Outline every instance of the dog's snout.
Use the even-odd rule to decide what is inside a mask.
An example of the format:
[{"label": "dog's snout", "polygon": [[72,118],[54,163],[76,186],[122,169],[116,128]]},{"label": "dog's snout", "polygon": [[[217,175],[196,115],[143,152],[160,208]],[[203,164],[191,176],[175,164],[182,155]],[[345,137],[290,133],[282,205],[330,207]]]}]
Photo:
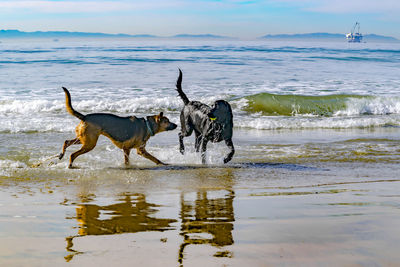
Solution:
[{"label": "dog's snout", "polygon": [[177,128],[177,125],[173,123],[170,123],[167,129],[168,130],[173,130]]}]

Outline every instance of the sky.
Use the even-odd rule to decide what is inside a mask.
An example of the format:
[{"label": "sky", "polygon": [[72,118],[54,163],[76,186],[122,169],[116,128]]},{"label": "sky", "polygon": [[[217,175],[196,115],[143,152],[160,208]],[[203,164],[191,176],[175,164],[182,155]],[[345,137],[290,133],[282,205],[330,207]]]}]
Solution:
[{"label": "sky", "polygon": [[372,33],[400,38],[400,0],[224,0],[76,0],[0,0],[0,29],[17,29],[23,31],[69,31],[92,32],[138,34],[151,34],[161,36],[170,36],[178,34],[211,34],[248,39],[256,38],[268,34],[286,34],[319,32],[338,33],[348,33],[356,21],[360,22],[362,34]]}]

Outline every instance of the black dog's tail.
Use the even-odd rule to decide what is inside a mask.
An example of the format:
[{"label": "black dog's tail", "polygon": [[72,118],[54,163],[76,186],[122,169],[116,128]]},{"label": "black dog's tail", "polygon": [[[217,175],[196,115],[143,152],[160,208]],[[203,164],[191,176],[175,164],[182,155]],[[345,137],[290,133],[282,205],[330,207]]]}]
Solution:
[{"label": "black dog's tail", "polygon": [[83,121],[85,117],[84,115],[74,110],[71,104],[71,97],[69,91],[64,87],[62,87],[65,93],[66,97],[66,108],[69,113],[74,116],[78,118]]},{"label": "black dog's tail", "polygon": [[179,95],[183,101],[186,106],[189,102],[190,102],[188,98],[184,92],[183,92],[181,84],[182,82],[182,72],[179,68],[179,76],[176,83],[176,90],[177,90]]}]

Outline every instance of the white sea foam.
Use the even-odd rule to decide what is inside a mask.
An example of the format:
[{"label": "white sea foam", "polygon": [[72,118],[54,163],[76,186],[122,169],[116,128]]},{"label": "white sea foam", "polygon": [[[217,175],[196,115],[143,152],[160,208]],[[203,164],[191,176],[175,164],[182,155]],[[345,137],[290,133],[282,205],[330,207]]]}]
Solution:
[{"label": "white sea foam", "polygon": [[[158,97],[154,96],[142,97],[138,97],[118,100],[108,99],[99,99],[95,98],[88,100],[72,100],[72,106],[78,111],[83,113],[106,112],[131,113],[147,113],[163,111],[178,111],[183,107],[183,103],[181,99],[175,96]],[[36,113],[49,113],[53,114],[58,113],[66,113],[65,102],[58,100],[11,100],[9,101],[0,101],[0,114],[15,115],[21,114],[32,115]],[[227,96],[215,95],[217,96],[202,97],[195,99],[209,105],[210,105],[218,99],[223,99]]]},{"label": "white sea foam", "polygon": [[12,169],[19,168],[25,168],[28,166],[24,163],[19,161],[7,160],[0,160],[0,169],[7,168],[14,168]]},{"label": "white sea foam", "polygon": [[18,169],[27,168],[27,166],[25,163],[18,161],[10,160],[6,159],[4,160],[0,160],[0,176],[9,176],[14,170]]},{"label": "white sea foam", "polygon": [[[244,111],[248,101],[243,98],[231,101],[234,114],[234,127],[249,128],[266,130],[277,129],[331,128],[355,128],[376,127],[388,125],[400,126],[400,99],[396,97],[366,97],[364,98],[351,98],[347,101],[345,110],[337,111],[333,116],[328,117],[304,114],[293,116],[264,116],[260,113],[248,113]],[[78,120],[66,112],[64,101],[56,100],[52,101],[46,100],[15,100],[0,102],[0,132],[18,133],[23,132],[73,132]],[[107,100],[85,100],[73,102],[74,108],[84,114],[96,112],[108,112],[118,114],[122,116],[131,115],[142,117],[163,111],[174,123],[180,124],[179,114],[183,105],[181,100],[176,97],[165,97],[161,99],[152,97],[140,97],[132,99],[124,99],[117,101]],[[199,101],[210,104],[222,96],[200,98]]]},{"label": "white sea foam", "polygon": [[319,128],[326,129],[337,129],[361,128],[380,127],[389,125],[392,126],[400,126],[400,116],[398,115],[376,116],[365,116],[343,117],[317,117],[297,116],[293,117],[275,116],[262,116],[258,117],[236,118],[234,120],[234,127],[251,128],[262,130],[294,129],[315,129]]},{"label": "white sea foam", "polygon": [[350,116],[366,114],[378,115],[395,114],[400,114],[400,97],[366,97],[364,98],[351,98],[347,101],[346,106],[347,106],[345,110],[341,110],[335,113],[336,116]]},{"label": "white sea foam", "polygon": [[0,101],[0,114],[16,115],[19,114],[31,114],[40,112],[49,113],[60,112],[65,106],[64,102],[53,100],[55,101],[43,100],[12,100],[8,101]]},{"label": "white sea foam", "polygon": [[0,116],[0,120],[3,122],[0,125],[0,132],[5,133],[18,133],[41,132],[72,132],[77,124],[77,120],[72,117],[68,118],[52,116],[43,116],[33,113],[32,116],[14,116],[10,117]]}]

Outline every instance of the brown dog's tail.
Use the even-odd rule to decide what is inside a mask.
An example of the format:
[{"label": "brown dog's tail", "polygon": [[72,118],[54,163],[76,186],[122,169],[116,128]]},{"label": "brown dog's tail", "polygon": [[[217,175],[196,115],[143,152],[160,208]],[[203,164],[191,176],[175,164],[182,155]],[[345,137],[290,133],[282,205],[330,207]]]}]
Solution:
[{"label": "brown dog's tail", "polygon": [[80,120],[84,120],[85,116],[82,114],[74,110],[71,104],[71,97],[69,91],[64,87],[62,87],[65,93],[66,97],[66,108],[69,113],[74,116],[80,119]]},{"label": "brown dog's tail", "polygon": [[186,106],[189,102],[190,102],[188,98],[184,92],[183,92],[181,84],[182,82],[182,72],[179,68],[179,76],[176,83],[176,87],[179,95],[183,101]]}]

